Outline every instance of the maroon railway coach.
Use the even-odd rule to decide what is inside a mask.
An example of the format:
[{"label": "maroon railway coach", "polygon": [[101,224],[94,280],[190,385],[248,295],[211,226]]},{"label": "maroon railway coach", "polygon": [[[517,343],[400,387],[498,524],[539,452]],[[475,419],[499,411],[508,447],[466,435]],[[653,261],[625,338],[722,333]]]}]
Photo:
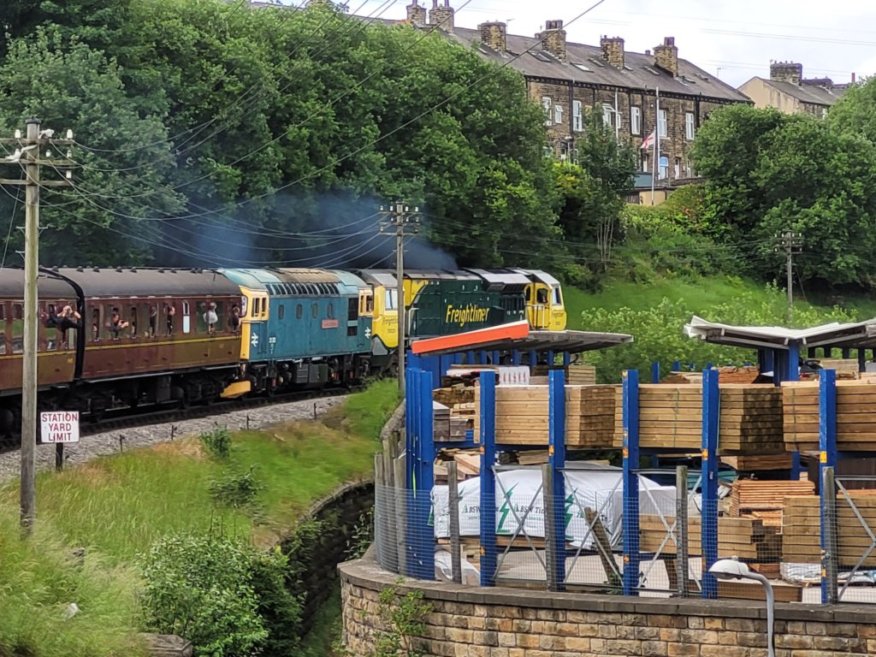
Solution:
[{"label": "maroon railway coach", "polygon": [[[229,322],[233,309],[241,304],[240,288],[217,272],[207,270],[62,268],[42,271],[39,281],[40,323],[38,372],[41,408],[62,408],[97,417],[112,408],[169,402],[197,402],[215,400],[227,384],[235,378],[239,368],[240,336],[236,322]],[[19,415],[23,340],[23,271],[18,269],[0,269],[0,374],[0,425],[16,424]]]}]

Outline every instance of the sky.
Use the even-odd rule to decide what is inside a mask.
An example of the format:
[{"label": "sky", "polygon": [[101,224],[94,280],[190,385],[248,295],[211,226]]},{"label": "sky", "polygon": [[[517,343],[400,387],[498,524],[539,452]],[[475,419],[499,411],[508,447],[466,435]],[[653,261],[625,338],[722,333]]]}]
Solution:
[{"label": "sky", "polygon": [[[547,20],[563,19],[569,41],[597,45],[601,35],[623,37],[626,51],[643,52],[662,42],[665,36],[674,36],[680,56],[735,87],[755,76],[768,77],[770,61],[794,61],[802,64],[804,77],[829,77],[836,83],[848,82],[854,72],[859,78],[876,74],[876,3],[872,0],[662,0],[603,0],[589,12],[572,21],[600,0],[449,0],[456,10],[456,25],[474,28],[480,23],[497,20],[507,22],[509,34],[535,35]],[[346,0],[352,13],[389,19],[403,19],[410,0]],[[420,0],[421,5],[432,6],[432,0]]]}]

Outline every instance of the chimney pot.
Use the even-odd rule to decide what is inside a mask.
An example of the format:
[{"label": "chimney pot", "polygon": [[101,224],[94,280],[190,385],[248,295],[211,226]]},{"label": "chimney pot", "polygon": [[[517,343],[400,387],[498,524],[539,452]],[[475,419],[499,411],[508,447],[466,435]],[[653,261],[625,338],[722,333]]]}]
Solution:
[{"label": "chimney pot", "polygon": [[438,6],[438,0],[433,0],[433,6],[429,18],[429,23],[436,26],[441,30],[448,33],[452,33],[454,29],[454,9],[449,5],[449,0],[445,0],[444,6]]},{"label": "chimney pot", "polygon": [[410,24],[416,26],[424,26],[427,22],[427,11],[425,7],[420,6],[419,0],[412,0],[412,3],[407,8],[407,19]]}]

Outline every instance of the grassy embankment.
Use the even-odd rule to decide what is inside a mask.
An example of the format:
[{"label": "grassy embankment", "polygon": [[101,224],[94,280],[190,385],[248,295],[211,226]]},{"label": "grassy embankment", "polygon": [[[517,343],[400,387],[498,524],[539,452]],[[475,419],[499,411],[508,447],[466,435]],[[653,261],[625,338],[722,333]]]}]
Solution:
[{"label": "grassy embankment", "polygon": [[[394,381],[378,382],[317,422],[301,422],[270,430],[234,433],[230,459],[223,463],[209,457],[196,437],[99,459],[56,475],[50,472],[37,477],[37,533],[27,544],[17,539],[17,486],[10,485],[0,492],[0,610],[0,657],[70,657],[137,653],[129,638],[138,628],[136,559],[159,537],[168,533],[217,530],[266,545],[292,526],[308,506],[344,482],[369,476],[379,429],[398,401]],[[210,494],[210,483],[233,473],[251,470],[260,486],[254,508],[236,509],[215,504]],[[86,547],[85,565],[78,565],[71,554],[74,547]],[[71,620],[64,620],[65,608],[74,601],[81,611]]]}]

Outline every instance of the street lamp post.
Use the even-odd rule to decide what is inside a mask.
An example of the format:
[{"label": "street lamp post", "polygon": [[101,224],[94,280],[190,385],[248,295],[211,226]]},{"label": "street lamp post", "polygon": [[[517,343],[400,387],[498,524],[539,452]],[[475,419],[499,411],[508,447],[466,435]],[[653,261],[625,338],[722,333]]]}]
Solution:
[{"label": "street lamp post", "polygon": [[768,657],[775,657],[774,640],[774,626],[775,602],[773,589],[768,579],[759,573],[754,572],[749,569],[748,565],[735,559],[722,559],[715,562],[709,569],[709,573],[722,580],[745,579],[759,582],[764,588],[766,597],[767,615],[767,641]]}]

